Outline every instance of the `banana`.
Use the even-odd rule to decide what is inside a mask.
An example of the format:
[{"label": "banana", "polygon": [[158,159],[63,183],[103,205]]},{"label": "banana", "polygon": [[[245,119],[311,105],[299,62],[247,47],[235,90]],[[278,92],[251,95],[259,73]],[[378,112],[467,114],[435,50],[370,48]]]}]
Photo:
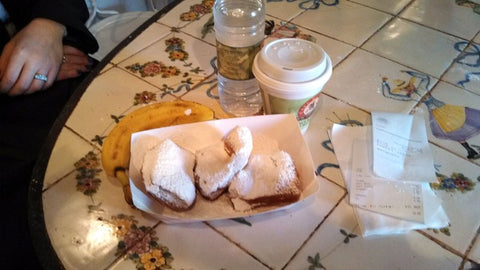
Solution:
[{"label": "banana", "polygon": [[107,175],[116,179],[121,183],[124,192],[125,200],[131,205],[133,204],[129,184],[129,178],[127,173],[130,159],[130,142],[132,133],[146,130],[174,125],[204,121],[210,120],[214,119],[214,112],[209,108],[198,103],[187,101],[171,101],[152,104],[136,110],[128,114],[123,118],[119,122],[110,132],[103,142],[102,151],[102,162],[103,168]]}]

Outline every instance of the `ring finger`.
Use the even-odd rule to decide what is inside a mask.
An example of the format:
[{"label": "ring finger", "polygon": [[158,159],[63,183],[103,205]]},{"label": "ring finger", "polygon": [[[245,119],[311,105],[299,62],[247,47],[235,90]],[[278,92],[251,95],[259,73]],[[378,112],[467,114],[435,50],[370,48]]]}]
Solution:
[{"label": "ring finger", "polygon": [[36,91],[44,89],[47,87],[49,80],[51,80],[50,75],[49,77],[49,72],[39,70],[33,75],[32,80],[30,86],[26,92],[24,93],[28,94],[32,93]]}]

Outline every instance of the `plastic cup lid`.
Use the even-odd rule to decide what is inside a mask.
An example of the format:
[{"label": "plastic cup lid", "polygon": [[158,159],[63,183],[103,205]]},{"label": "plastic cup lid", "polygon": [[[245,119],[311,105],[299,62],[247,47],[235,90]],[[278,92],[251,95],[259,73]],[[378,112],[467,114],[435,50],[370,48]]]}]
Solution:
[{"label": "plastic cup lid", "polygon": [[273,41],[264,46],[258,56],[258,66],[261,71],[271,78],[279,81],[296,83],[303,82],[315,79],[325,71],[326,65],[326,60],[325,53],[320,46],[312,42],[306,40],[294,38],[286,38]]}]

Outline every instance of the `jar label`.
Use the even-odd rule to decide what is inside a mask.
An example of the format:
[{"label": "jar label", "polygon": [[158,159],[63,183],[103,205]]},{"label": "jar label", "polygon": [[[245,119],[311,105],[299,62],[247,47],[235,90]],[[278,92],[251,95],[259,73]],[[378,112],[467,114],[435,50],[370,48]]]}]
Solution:
[{"label": "jar label", "polygon": [[252,72],[252,67],[254,59],[256,55],[260,50],[261,42],[251,46],[246,47],[238,48],[227,46],[217,41],[217,56],[218,70],[221,75],[229,79],[238,80],[246,80],[255,78]]}]

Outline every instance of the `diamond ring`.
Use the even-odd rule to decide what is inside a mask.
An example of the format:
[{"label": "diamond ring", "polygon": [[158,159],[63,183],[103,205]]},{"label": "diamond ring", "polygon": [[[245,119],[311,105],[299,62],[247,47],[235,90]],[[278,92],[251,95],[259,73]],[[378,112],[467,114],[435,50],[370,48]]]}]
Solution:
[{"label": "diamond ring", "polygon": [[47,76],[42,74],[38,74],[38,73],[34,75],[34,78],[38,80],[40,80],[46,82],[47,82]]}]

